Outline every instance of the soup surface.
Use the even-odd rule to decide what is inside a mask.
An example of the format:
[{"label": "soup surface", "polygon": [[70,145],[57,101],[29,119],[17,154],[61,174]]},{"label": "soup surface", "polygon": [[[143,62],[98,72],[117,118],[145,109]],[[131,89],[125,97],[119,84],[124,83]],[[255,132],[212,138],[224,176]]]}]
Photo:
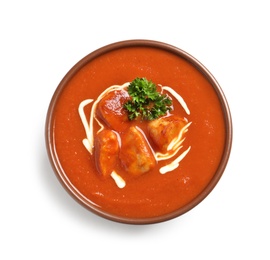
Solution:
[{"label": "soup surface", "polygon": [[[215,91],[205,76],[186,60],[171,52],[153,47],[125,47],[101,55],[90,61],[78,71],[74,75],[66,84],[59,94],[52,116],[53,122],[53,144],[60,165],[69,181],[81,195],[102,211],[121,217],[148,218],[164,215],[184,206],[200,194],[213,177],[222,157],[225,141],[225,128],[224,117],[220,103]],[[105,178],[99,173],[95,157],[86,148],[82,141],[87,137],[78,109],[82,101],[90,99],[97,100],[101,93],[111,86],[124,84],[133,81],[136,77],[146,78],[157,84],[170,87],[184,99],[190,112],[189,115],[173,97],[173,107],[172,114],[185,119],[190,124],[181,148],[181,152],[188,151],[175,169],[164,173],[160,173],[160,168],[166,165],[166,160],[160,161],[150,170],[143,174],[130,174],[124,170],[118,169],[117,173],[125,182],[124,188],[117,186],[114,178]],[[89,121],[92,107],[91,103],[83,107],[84,114]],[[147,126],[145,122],[140,124],[140,128],[144,130]],[[94,138],[98,131],[94,130]],[[136,123],[126,122],[132,124]]]}]

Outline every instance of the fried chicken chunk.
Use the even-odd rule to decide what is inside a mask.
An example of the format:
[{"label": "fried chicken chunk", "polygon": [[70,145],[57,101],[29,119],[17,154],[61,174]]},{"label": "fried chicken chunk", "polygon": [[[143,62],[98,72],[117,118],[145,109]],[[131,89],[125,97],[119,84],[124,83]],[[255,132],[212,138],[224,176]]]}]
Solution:
[{"label": "fried chicken chunk", "polygon": [[155,120],[149,122],[148,124],[148,128],[149,134],[151,138],[160,151],[165,153],[166,152],[169,145],[172,141],[173,139],[177,138],[181,130],[187,123],[185,119],[175,116],[168,116],[166,117],[162,117]]},{"label": "fried chicken chunk", "polygon": [[98,104],[97,109],[97,114],[105,123],[108,127],[118,132],[120,132],[127,128],[128,122],[128,117],[126,112],[123,107],[123,105],[129,98],[129,96],[126,90],[116,90],[109,93],[103,98],[102,98]]},{"label": "fried chicken chunk", "polygon": [[149,171],[154,167],[156,163],[155,158],[151,149],[149,145],[141,131],[136,127],[132,126],[123,133],[121,138],[122,142],[121,147],[120,154],[119,158],[124,169],[129,173],[135,176],[141,175]]},{"label": "fried chicken chunk", "polygon": [[102,176],[106,177],[110,176],[110,175],[115,168],[117,161],[119,149],[119,145],[117,135],[116,133],[110,130],[105,129],[98,133],[98,134],[95,140],[95,159],[98,171],[100,172]]}]

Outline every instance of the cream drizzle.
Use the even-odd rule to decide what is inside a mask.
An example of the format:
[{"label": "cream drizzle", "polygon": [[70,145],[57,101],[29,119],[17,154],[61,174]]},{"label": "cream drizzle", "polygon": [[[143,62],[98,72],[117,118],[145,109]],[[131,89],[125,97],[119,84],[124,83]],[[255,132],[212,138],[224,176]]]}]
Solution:
[{"label": "cream drizzle", "polygon": [[122,177],[114,171],[111,173],[111,176],[114,180],[116,184],[119,188],[124,188],[126,184],[126,183]]},{"label": "cream drizzle", "polygon": [[175,91],[171,88],[167,86],[162,86],[162,89],[165,90],[166,90],[172,94],[178,101],[188,115],[190,115],[190,111],[186,103],[182,97]]},{"label": "cream drizzle", "polygon": [[85,130],[86,136],[88,138],[83,139],[83,143],[87,150],[92,154],[93,140],[93,125],[92,114],[92,110],[91,113],[90,121],[89,125],[84,112],[84,107],[93,102],[95,100],[91,99],[86,99],[80,103],[78,110],[81,120]]},{"label": "cream drizzle", "polygon": [[[110,87],[105,90],[99,95],[97,99],[92,105],[90,116],[89,123],[88,122],[84,110],[85,106],[90,104],[95,100],[91,99],[87,99],[81,102],[78,109],[79,114],[86,133],[86,138],[82,139],[83,144],[92,156],[94,145],[94,136],[93,131],[94,119],[100,127],[97,132],[103,131],[104,126],[95,116],[98,103],[105,95],[113,91],[117,90],[121,90],[127,87],[131,83],[127,82],[122,85],[114,85]],[[186,138],[182,138],[183,134],[188,131],[188,127],[192,124],[190,121],[187,125],[182,128],[178,136],[172,140],[167,149],[167,153],[154,152],[151,146],[149,145],[152,150],[156,160],[159,161],[163,160],[167,160],[174,157],[179,151],[183,146],[180,146]],[[173,161],[169,164],[160,168],[160,173],[164,174],[171,171],[175,169],[179,166],[180,161],[187,155],[191,148],[189,145],[189,148],[182,153]],[[159,85],[161,87],[162,91],[165,90],[172,94],[179,103],[183,108],[188,115],[190,115],[190,111],[187,105],[182,97],[176,92],[171,88],[167,86],[163,86]],[[111,176],[119,188],[124,188],[126,184],[125,180],[117,173],[114,170],[111,174]]]},{"label": "cream drizzle", "polygon": [[188,146],[190,147],[186,150],[172,162],[169,164],[160,168],[160,170],[159,170],[161,174],[164,174],[175,169],[179,166],[180,161],[185,157],[190,150],[191,148],[191,146]]}]

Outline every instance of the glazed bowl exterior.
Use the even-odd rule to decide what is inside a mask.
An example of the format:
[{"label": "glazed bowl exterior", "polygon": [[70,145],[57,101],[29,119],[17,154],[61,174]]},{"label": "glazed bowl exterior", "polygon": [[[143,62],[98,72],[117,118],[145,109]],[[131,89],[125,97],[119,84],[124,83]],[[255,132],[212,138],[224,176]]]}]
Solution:
[{"label": "glazed bowl exterior", "polygon": [[[149,40],[125,40],[127,41],[116,42],[100,48],[92,52],[83,58],[70,69],[59,84],[54,93],[49,106],[46,119],[45,134],[47,152],[52,167],[59,181],[69,194],[78,202],[83,206],[92,212],[104,218],[114,221],[129,224],[150,224],[162,222],[178,217],[187,212],[193,208],[206,198],[216,185],[220,179],[226,167],[230,154],[232,143],[232,120],[227,100],[218,82],[205,66],[192,56],[183,50],[169,44],[161,42]],[[223,153],[218,167],[213,177],[205,188],[198,196],[186,205],[170,213],[164,215],[147,218],[132,218],[117,216],[109,213],[97,207],[80,193],[76,187],[72,184],[66,175],[60,163],[56,152],[55,145],[53,140],[54,136],[54,132],[53,115],[55,107],[62,92],[72,77],[82,68],[88,63],[100,56],[106,53],[119,49],[134,46],[143,46],[157,48],[167,51],[176,55],[192,64],[209,81],[217,95],[221,105],[225,123],[225,133],[226,133]]]}]

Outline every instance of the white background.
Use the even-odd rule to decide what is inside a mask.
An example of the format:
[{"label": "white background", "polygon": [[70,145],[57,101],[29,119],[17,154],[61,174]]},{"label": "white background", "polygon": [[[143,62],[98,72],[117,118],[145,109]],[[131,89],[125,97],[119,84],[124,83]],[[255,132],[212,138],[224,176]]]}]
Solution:
[{"label": "white background", "polygon": [[[0,1],[0,98],[1,167],[0,206],[0,259],[186,259],[270,259],[269,241],[270,225],[269,203],[270,195],[270,152],[270,128],[269,67],[270,51],[270,8],[267,0],[225,1],[208,0],[200,1],[140,1],[101,0],[95,1]],[[44,128],[47,109],[52,95],[63,76],[76,62],[92,51],[109,43],[130,39],[148,39],[166,42],[185,50],[204,64],[218,80],[228,100],[233,118],[234,138],[230,160],[222,178],[211,194],[198,206],[184,215],[171,221],[153,225],[135,226],[110,222],[94,215],[75,202],[66,192],[55,177],[47,157],[44,138]]]}]

